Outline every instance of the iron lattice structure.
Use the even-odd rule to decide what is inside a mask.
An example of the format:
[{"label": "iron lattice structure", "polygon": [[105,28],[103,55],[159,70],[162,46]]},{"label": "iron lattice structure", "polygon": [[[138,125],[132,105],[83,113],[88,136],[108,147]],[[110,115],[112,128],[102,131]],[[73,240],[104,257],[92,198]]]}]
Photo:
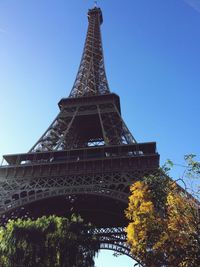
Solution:
[{"label": "iron lattice structure", "polygon": [[110,92],[107,81],[105,72],[100,27],[103,21],[101,10],[96,7],[88,11],[89,25],[82,58],[74,85],[68,98],[61,99],[59,103],[60,112],[47,130],[31,149],[28,153],[9,155],[4,155],[5,164],[0,167],[0,215],[3,224],[10,218],[27,217],[35,218],[44,215],[52,214],[65,215],[74,212],[79,213],[85,220],[96,224],[97,233],[101,238],[101,248],[111,249],[133,257],[126,243],[124,229],[127,223],[124,217],[124,210],[127,206],[130,186],[134,181],[141,179],[146,175],[157,172],[159,165],[159,155],[156,151],[156,142],[142,143],[137,143],[124,122],[121,116],[120,100],[118,95]]},{"label": "iron lattice structure", "polygon": [[100,8],[94,8],[88,12],[88,17],[89,23],[87,35],[84,48],[83,54],[77,76],[73,87],[69,97],[81,97],[86,96],[108,94],[110,93],[105,71],[103,53],[103,49],[102,45],[101,36],[100,25],[102,24],[103,20],[102,14]]}]

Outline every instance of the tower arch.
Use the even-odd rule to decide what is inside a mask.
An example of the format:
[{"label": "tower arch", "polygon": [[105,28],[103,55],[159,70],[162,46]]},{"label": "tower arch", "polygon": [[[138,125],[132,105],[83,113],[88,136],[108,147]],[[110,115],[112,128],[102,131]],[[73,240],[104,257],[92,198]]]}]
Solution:
[{"label": "tower arch", "polygon": [[147,175],[156,172],[159,167],[159,155],[156,151],[156,142],[138,143],[130,132],[121,115],[120,99],[118,95],[111,92],[109,88],[104,65],[103,48],[100,27],[103,22],[102,12],[100,8],[95,7],[88,11],[88,29],[83,53],[77,75],[69,97],[61,99],[58,104],[60,110],[57,117],[34,145],[28,153],[9,155],[4,155],[5,164],[0,167],[0,215],[2,223],[9,218],[16,218],[27,216],[32,218],[53,213],[63,214],[65,210],[69,215],[72,211],[82,213],[85,219],[96,224],[97,234],[101,234],[101,246],[105,249],[110,249],[133,257],[125,241],[125,235],[124,228],[127,224],[124,213],[128,200],[130,185]]}]

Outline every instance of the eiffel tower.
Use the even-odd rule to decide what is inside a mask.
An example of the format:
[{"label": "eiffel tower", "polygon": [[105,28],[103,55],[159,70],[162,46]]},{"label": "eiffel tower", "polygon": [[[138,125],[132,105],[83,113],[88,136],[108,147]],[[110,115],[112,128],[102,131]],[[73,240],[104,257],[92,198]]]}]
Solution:
[{"label": "eiffel tower", "polygon": [[100,238],[102,249],[107,249],[131,256],[129,248],[126,243],[124,228],[127,223],[123,211],[127,207],[130,185],[147,175],[156,171],[159,166],[159,155],[156,151],[156,142],[137,143],[135,139],[127,127],[121,116],[120,99],[118,95],[110,92],[105,71],[100,26],[103,21],[101,8],[95,7],[88,11],[89,24],[83,52],[77,75],[69,97],[61,99],[58,104],[60,112],[53,122],[28,153],[4,155],[4,163],[0,168],[0,216],[2,225],[10,219],[31,217],[35,218],[45,215],[55,214],[65,216],[73,212],[80,214],[85,220],[93,223],[96,227],[96,233]]}]

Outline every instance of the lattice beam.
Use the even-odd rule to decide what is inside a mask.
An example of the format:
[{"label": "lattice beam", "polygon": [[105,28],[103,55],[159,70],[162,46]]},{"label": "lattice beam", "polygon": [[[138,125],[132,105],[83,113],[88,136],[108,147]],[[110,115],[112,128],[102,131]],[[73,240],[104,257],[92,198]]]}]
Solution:
[{"label": "lattice beam", "polygon": [[76,79],[69,97],[79,97],[86,96],[107,94],[109,93],[109,89],[105,71],[102,45],[101,36],[100,26],[103,21],[102,17],[102,13],[100,9],[95,7],[94,9],[89,10],[88,15],[89,25],[83,53],[80,65]]},{"label": "lattice beam", "polygon": [[68,99],[64,100],[66,104],[61,106],[61,111],[59,114],[47,130],[31,149],[30,152],[53,151],[57,151],[82,147],[107,145],[131,144],[136,143],[136,141],[127,127],[120,114],[119,108],[119,104],[117,101],[117,96],[114,94],[105,95],[103,100],[101,100],[90,98],[84,103],[83,101],[77,102],[72,105],[69,103]]}]

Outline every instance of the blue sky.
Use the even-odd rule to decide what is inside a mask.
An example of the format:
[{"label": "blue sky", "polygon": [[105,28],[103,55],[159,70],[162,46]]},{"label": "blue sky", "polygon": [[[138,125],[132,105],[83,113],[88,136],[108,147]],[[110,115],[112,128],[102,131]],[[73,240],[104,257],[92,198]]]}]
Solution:
[{"label": "blue sky", "polygon": [[[161,165],[168,157],[176,163],[182,163],[184,154],[193,153],[200,155],[200,147],[199,143],[200,133],[199,119],[200,113],[200,12],[200,0],[100,0],[98,5],[102,8],[104,19],[102,33],[106,70],[111,91],[120,95],[122,112],[123,117],[129,128],[138,142],[156,141],[158,150],[161,156]],[[0,156],[4,154],[24,152],[28,151],[42,134],[58,113],[57,103],[60,98],[68,96],[73,84],[80,61],[87,28],[87,9],[93,6],[93,1],[79,0],[66,1],[62,0],[0,0],[0,111],[1,117],[0,140]],[[122,266],[118,259],[110,258],[106,253],[99,256],[97,267]],[[123,263],[123,267],[130,266],[129,258],[123,258]]]}]

